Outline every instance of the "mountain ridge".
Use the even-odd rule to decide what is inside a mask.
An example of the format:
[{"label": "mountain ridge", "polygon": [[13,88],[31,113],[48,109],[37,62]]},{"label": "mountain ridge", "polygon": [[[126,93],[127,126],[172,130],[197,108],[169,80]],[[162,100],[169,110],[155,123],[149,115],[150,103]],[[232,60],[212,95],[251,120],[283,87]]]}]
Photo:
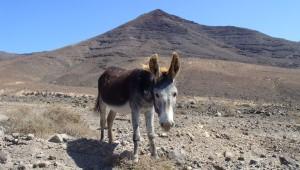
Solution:
[{"label": "mountain ridge", "polygon": [[135,19],[102,34],[71,46],[84,46],[82,55],[90,57],[105,56],[127,56],[136,57],[147,56],[153,53],[160,53],[165,55],[171,51],[177,51],[183,54],[183,56],[226,60],[257,64],[285,67],[290,67],[294,68],[299,67],[300,61],[300,45],[295,42],[283,39],[273,37],[257,31],[249,29],[230,26],[207,26],[198,24],[194,22],[167,13],[161,10],[155,10],[140,16]]}]

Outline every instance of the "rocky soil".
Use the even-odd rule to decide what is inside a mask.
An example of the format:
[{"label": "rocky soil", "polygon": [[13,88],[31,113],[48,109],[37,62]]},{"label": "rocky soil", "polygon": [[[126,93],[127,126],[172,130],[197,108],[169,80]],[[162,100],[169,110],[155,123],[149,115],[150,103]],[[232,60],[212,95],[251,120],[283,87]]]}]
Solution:
[{"label": "rocky soil", "polygon": [[300,169],[300,107],[296,105],[267,103],[256,103],[249,101],[228,100],[217,98],[183,97],[179,99],[175,118],[176,126],[169,132],[162,131],[155,120],[157,136],[156,141],[160,160],[152,160],[149,155],[148,143],[143,119],[141,122],[141,132],[142,136],[140,153],[141,159],[138,164],[132,164],[131,157],[132,145],[132,133],[129,115],[118,114],[114,124],[115,144],[108,144],[107,140],[102,143],[98,141],[99,135],[94,135],[82,137],[55,133],[43,138],[31,133],[9,132],[6,123],[10,121],[10,116],[8,110],[17,106],[29,105],[33,107],[40,107],[58,105],[71,108],[80,113],[82,120],[89,125],[90,130],[94,131],[99,128],[99,117],[92,112],[95,96],[80,94],[60,93],[41,91],[42,92],[23,91],[16,94],[0,94],[0,169],[130,169],[215,169],[219,170],[226,169]]}]

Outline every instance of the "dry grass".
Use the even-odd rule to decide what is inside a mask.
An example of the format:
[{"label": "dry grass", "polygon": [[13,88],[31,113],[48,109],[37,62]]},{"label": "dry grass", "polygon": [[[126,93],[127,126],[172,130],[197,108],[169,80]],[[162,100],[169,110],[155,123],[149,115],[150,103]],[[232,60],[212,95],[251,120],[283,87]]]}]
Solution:
[{"label": "dry grass", "polygon": [[135,164],[122,163],[118,168],[122,169],[143,170],[147,169],[150,170],[171,170],[175,169],[174,166],[174,164],[169,160],[163,157],[162,157],[157,160],[155,160],[148,155],[140,155],[139,162]]},{"label": "dry grass", "polygon": [[64,108],[60,106],[55,105],[53,106],[48,106],[43,109],[38,109],[28,106],[19,106],[8,113],[10,118],[7,124],[8,132],[17,132],[26,134],[31,132],[37,136],[45,138],[55,133],[65,133],[70,135],[79,137],[85,136],[85,137],[93,135],[95,133],[80,119],[80,115],[78,113],[74,113],[71,109]]}]

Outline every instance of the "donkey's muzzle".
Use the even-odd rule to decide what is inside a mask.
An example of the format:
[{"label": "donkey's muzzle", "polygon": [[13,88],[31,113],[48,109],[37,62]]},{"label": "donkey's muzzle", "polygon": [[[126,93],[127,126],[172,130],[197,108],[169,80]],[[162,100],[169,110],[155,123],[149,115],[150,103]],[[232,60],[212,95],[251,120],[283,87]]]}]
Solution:
[{"label": "donkey's muzzle", "polygon": [[167,122],[165,123],[160,123],[161,127],[166,131],[169,131],[171,128],[172,127],[174,126],[174,122]]}]

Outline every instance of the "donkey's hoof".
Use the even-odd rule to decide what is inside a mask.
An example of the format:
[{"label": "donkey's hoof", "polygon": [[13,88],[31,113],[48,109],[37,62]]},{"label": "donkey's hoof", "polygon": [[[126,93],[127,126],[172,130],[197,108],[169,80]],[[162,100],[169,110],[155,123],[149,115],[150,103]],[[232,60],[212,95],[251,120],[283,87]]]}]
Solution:
[{"label": "donkey's hoof", "polygon": [[108,144],[119,144],[122,143],[118,140],[114,140],[113,138],[109,138],[108,142],[110,143]]},{"label": "donkey's hoof", "polygon": [[155,155],[151,155],[151,156],[154,160],[158,160],[159,158],[159,157],[156,153]]},{"label": "donkey's hoof", "polygon": [[134,155],[133,158],[133,163],[138,163],[139,159],[137,155]]}]

